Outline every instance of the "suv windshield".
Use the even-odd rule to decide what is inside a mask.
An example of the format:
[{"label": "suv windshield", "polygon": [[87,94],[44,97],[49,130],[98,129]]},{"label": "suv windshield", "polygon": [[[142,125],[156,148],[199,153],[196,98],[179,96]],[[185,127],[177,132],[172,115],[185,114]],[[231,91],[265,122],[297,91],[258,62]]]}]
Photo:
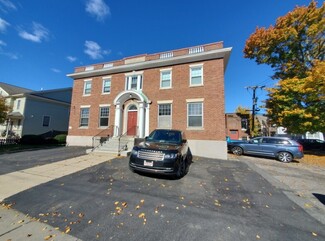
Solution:
[{"label": "suv windshield", "polygon": [[146,141],[150,142],[169,143],[175,144],[179,144],[182,142],[181,133],[182,132],[170,130],[154,130],[146,139]]}]

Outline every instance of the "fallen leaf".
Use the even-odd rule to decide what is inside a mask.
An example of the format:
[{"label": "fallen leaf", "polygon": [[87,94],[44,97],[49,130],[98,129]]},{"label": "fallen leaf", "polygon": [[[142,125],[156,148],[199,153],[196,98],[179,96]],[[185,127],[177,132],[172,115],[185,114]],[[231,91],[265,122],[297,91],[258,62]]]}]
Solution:
[{"label": "fallen leaf", "polygon": [[138,217],[141,218],[145,218],[145,213],[140,213]]},{"label": "fallen leaf", "polygon": [[71,230],[72,229],[68,226],[67,228],[66,226],[65,233],[69,233]]},{"label": "fallen leaf", "polygon": [[119,201],[117,201],[113,204],[118,205],[119,203]]},{"label": "fallen leaf", "polygon": [[22,220],[18,221],[18,224],[25,222],[23,221],[25,220]]},{"label": "fallen leaf", "polygon": [[48,240],[52,238],[54,236],[50,235],[47,235],[49,236],[44,237],[44,240]]},{"label": "fallen leaf", "polygon": [[303,205],[307,208],[309,208],[314,207],[310,204],[306,203]]},{"label": "fallen leaf", "polygon": [[312,232],[312,235],[316,237],[318,236],[317,233]]},{"label": "fallen leaf", "polygon": [[260,237],[257,233],[256,238],[259,239],[260,239]]},{"label": "fallen leaf", "polygon": [[89,219],[88,224],[91,224],[92,222],[92,220],[90,220]]},{"label": "fallen leaf", "polygon": [[27,237],[31,237],[32,235],[33,234],[28,234]]}]

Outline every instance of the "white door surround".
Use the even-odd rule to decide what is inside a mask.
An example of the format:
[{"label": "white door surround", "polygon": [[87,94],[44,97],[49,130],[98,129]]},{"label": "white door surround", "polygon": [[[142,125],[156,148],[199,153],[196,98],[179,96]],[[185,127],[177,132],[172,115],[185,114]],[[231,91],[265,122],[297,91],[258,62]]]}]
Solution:
[{"label": "white door surround", "polygon": [[137,131],[136,136],[142,138],[149,135],[149,110],[150,102],[147,97],[142,91],[131,90],[127,90],[119,93],[114,100],[115,109],[114,136],[117,137],[127,132],[127,119],[128,109],[131,105],[135,105],[138,109],[137,124]]}]

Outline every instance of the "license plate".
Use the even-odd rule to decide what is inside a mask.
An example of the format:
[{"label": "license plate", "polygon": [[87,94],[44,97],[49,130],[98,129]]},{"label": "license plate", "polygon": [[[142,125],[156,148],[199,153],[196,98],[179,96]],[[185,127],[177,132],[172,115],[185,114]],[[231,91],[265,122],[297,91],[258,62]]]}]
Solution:
[{"label": "license plate", "polygon": [[148,166],[153,167],[153,162],[151,161],[144,161],[144,166]]}]

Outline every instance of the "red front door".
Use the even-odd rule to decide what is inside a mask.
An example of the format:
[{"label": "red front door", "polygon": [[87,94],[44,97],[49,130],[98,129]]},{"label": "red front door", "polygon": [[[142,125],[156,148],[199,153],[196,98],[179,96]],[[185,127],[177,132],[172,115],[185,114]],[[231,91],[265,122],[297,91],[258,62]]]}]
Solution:
[{"label": "red front door", "polygon": [[127,135],[134,136],[136,135],[137,123],[137,111],[129,111],[128,114],[128,118],[127,131]]}]

